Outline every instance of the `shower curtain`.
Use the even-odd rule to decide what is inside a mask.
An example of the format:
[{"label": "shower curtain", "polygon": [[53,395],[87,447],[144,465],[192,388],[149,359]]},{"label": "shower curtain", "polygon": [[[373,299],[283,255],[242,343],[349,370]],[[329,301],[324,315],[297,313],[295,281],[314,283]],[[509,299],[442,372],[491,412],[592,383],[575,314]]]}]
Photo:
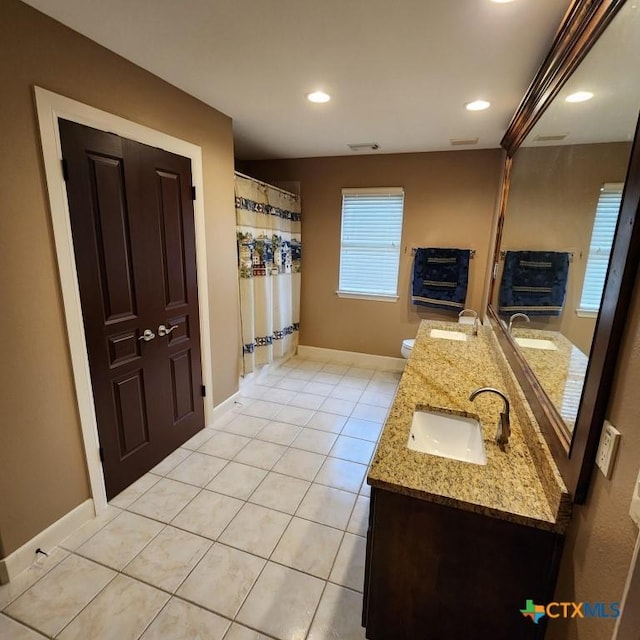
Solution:
[{"label": "shower curtain", "polygon": [[294,354],[298,343],[300,299],[301,243],[301,222],[299,197],[236,174],[235,181],[235,195],[241,319],[243,349],[243,370],[245,375],[253,371],[259,366]]}]

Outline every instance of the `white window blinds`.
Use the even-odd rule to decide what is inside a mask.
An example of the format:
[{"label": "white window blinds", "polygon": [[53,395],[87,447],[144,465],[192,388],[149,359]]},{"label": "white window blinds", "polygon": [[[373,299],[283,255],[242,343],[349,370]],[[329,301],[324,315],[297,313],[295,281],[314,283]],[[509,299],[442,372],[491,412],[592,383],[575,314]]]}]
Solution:
[{"label": "white window blinds", "polygon": [[579,311],[597,313],[599,310],[615,232],[622,197],[623,183],[607,183],[602,186],[596,210],[595,218],[590,245]]},{"label": "white window blinds", "polygon": [[342,217],[339,286],[338,294],[351,294],[365,296],[397,297],[398,274],[403,214],[403,203],[404,193],[402,188],[342,189]]}]

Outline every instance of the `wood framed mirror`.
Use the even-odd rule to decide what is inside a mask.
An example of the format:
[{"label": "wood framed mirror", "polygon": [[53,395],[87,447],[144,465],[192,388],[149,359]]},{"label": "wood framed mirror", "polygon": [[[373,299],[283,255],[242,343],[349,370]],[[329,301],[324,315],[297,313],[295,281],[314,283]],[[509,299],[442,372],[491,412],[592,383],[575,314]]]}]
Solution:
[{"label": "wood framed mirror", "polygon": [[[640,83],[632,69],[640,40],[640,10],[626,0],[573,0],[549,52],[511,122],[501,144],[507,152],[497,234],[492,287],[488,314],[499,341],[540,425],[564,479],[576,502],[585,502],[615,369],[615,365],[640,258],[640,224],[636,224],[640,201],[640,147],[636,125],[640,103]],[[518,217],[533,221],[543,234],[554,235],[555,245],[542,245],[538,248],[575,257],[567,268],[572,282],[566,283],[568,302],[557,315],[568,314],[561,323],[559,319],[538,322],[534,342],[541,344],[551,336],[553,354],[540,352],[507,329],[509,306],[500,301],[500,289],[505,250],[535,250],[535,233],[530,229],[516,233],[508,226]],[[600,307],[591,313],[592,319],[578,319],[591,235],[600,192],[615,183],[620,192],[615,231]],[[592,217],[570,223],[584,237],[579,241],[553,228],[558,216],[551,211],[560,200],[568,210],[579,201]],[[567,112],[564,95],[584,84],[603,89],[587,110]],[[597,170],[589,169],[592,157],[598,157]],[[524,179],[536,175],[539,183],[529,184]],[[546,372],[556,373],[564,366],[563,375],[547,376]],[[562,378],[563,395],[555,394]],[[592,76],[597,73],[604,74],[606,81]],[[585,183],[587,174],[591,177],[588,189]],[[573,401],[567,390],[573,385]]]}]

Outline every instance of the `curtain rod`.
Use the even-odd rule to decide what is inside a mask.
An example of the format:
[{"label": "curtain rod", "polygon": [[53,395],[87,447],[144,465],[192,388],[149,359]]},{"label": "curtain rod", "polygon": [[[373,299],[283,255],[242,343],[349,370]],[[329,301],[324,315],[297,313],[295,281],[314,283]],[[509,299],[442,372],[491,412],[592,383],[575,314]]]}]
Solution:
[{"label": "curtain rod", "polygon": [[257,179],[253,177],[235,170],[234,172],[235,175],[251,180],[266,187],[270,188],[292,197],[297,200],[299,199],[299,195],[293,193],[286,190],[267,183],[263,181]]}]

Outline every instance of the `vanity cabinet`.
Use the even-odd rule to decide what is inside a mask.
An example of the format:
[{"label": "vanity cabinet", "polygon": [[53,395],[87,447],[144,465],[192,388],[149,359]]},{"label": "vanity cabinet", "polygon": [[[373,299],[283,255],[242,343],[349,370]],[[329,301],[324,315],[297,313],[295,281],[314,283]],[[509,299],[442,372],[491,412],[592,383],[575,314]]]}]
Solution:
[{"label": "vanity cabinet", "polygon": [[520,613],[528,599],[539,604],[552,602],[564,537],[560,534],[372,487],[371,496],[364,589],[363,623],[368,640],[530,640],[543,638],[547,621],[546,616],[536,624]]}]

